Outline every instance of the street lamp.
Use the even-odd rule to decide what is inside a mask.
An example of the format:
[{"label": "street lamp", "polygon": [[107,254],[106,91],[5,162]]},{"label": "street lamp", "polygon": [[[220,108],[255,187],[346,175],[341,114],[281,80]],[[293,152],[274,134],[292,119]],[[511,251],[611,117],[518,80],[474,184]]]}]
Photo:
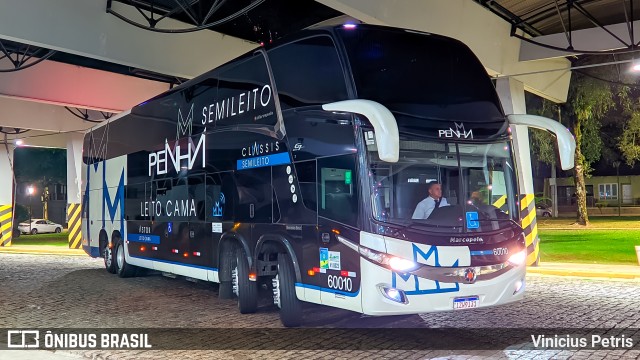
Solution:
[{"label": "street lamp", "polygon": [[27,191],[27,193],[29,197],[29,221],[29,230],[30,234],[32,230],[32,203],[31,205],[32,200],[32,196],[35,192],[35,188],[32,186],[28,186]]}]

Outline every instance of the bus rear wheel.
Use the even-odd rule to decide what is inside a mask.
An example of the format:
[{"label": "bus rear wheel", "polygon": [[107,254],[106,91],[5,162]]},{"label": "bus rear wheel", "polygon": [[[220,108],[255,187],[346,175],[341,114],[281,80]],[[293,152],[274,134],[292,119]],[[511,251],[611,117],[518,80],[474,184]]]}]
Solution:
[{"label": "bus rear wheel", "polygon": [[235,263],[235,248],[227,248],[222,251],[220,258],[219,277],[220,277],[219,292],[219,299],[234,299],[234,294],[231,276],[230,274],[236,266]]},{"label": "bus rear wheel", "polygon": [[238,299],[238,307],[241,314],[254,313],[257,309],[258,290],[256,281],[251,281],[249,278],[250,271],[247,257],[243,248],[240,247],[236,249],[236,266],[232,272],[232,280],[233,290]]},{"label": "bus rear wheel", "polygon": [[278,272],[273,282],[274,302],[280,309],[280,316],[282,324],[286,327],[299,327],[302,323],[302,303],[297,297],[295,289],[295,270],[288,254],[278,254]]},{"label": "bus rear wheel", "polygon": [[125,245],[122,239],[118,239],[116,246],[116,264],[117,272],[118,276],[122,278],[131,277],[135,275],[137,270],[136,266],[127,263],[125,256]]},{"label": "bus rear wheel", "polygon": [[116,267],[115,260],[113,256],[113,251],[112,247],[108,244],[107,243],[103,251],[103,256],[105,267],[106,270],[110,273],[115,274],[116,272]]}]

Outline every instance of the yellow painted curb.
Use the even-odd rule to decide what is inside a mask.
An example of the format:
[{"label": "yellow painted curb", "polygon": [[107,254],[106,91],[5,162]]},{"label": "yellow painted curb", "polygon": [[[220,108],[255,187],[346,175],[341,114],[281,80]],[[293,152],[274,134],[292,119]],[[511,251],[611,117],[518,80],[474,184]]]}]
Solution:
[{"label": "yellow painted curb", "polygon": [[0,253],[23,254],[28,254],[51,255],[76,256],[88,256],[83,250],[79,249],[67,249],[58,251],[46,249],[47,250],[35,249],[28,249],[20,248],[18,249],[14,248],[0,247]]},{"label": "yellow painted curb", "polygon": [[608,278],[631,279],[640,279],[640,274],[626,273],[604,272],[596,272],[585,270],[586,271],[579,270],[557,269],[550,269],[532,268],[527,268],[527,273],[545,275],[564,276],[585,277],[594,278],[592,277],[603,278]]}]

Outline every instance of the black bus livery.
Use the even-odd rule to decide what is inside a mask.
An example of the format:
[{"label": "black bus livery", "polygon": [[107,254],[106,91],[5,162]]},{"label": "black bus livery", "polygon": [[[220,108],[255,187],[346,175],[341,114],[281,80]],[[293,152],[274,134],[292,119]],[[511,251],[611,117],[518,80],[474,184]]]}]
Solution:
[{"label": "black bus livery", "polygon": [[84,144],[82,235],[84,250],[93,257],[104,257],[105,269],[122,277],[135,276],[142,268],[218,283],[220,298],[237,298],[240,313],[256,312],[259,290],[268,288],[286,326],[301,325],[303,301],[331,306],[371,315],[409,314],[498,305],[522,299],[524,290],[526,247],[520,216],[517,167],[514,161],[510,125],[540,127],[556,134],[563,168],[572,167],[575,143],[568,130],[553,120],[527,115],[505,115],[489,76],[471,50],[459,41],[437,35],[377,26],[349,24],[310,29],[253,51],[143,103],[87,131]]}]

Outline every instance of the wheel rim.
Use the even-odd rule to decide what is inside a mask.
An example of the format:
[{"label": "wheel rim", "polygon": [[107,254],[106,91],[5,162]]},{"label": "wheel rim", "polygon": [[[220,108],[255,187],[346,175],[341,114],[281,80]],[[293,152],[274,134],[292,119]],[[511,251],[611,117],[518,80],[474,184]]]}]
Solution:
[{"label": "wheel rim", "polygon": [[272,281],[273,292],[273,296],[274,304],[278,306],[278,308],[281,308],[281,303],[280,298],[281,300],[279,285],[279,276],[277,273],[275,277]]},{"label": "wheel rim", "polygon": [[232,271],[232,285],[233,293],[237,296],[239,296],[238,275],[238,267],[236,266]]},{"label": "wheel rim", "polygon": [[105,249],[104,254],[105,264],[107,268],[110,268],[112,265],[112,253],[111,249],[107,246]]},{"label": "wheel rim", "polygon": [[124,258],[124,247],[121,245],[119,245],[117,249],[117,264],[119,269],[122,269],[124,264],[125,259]]}]

